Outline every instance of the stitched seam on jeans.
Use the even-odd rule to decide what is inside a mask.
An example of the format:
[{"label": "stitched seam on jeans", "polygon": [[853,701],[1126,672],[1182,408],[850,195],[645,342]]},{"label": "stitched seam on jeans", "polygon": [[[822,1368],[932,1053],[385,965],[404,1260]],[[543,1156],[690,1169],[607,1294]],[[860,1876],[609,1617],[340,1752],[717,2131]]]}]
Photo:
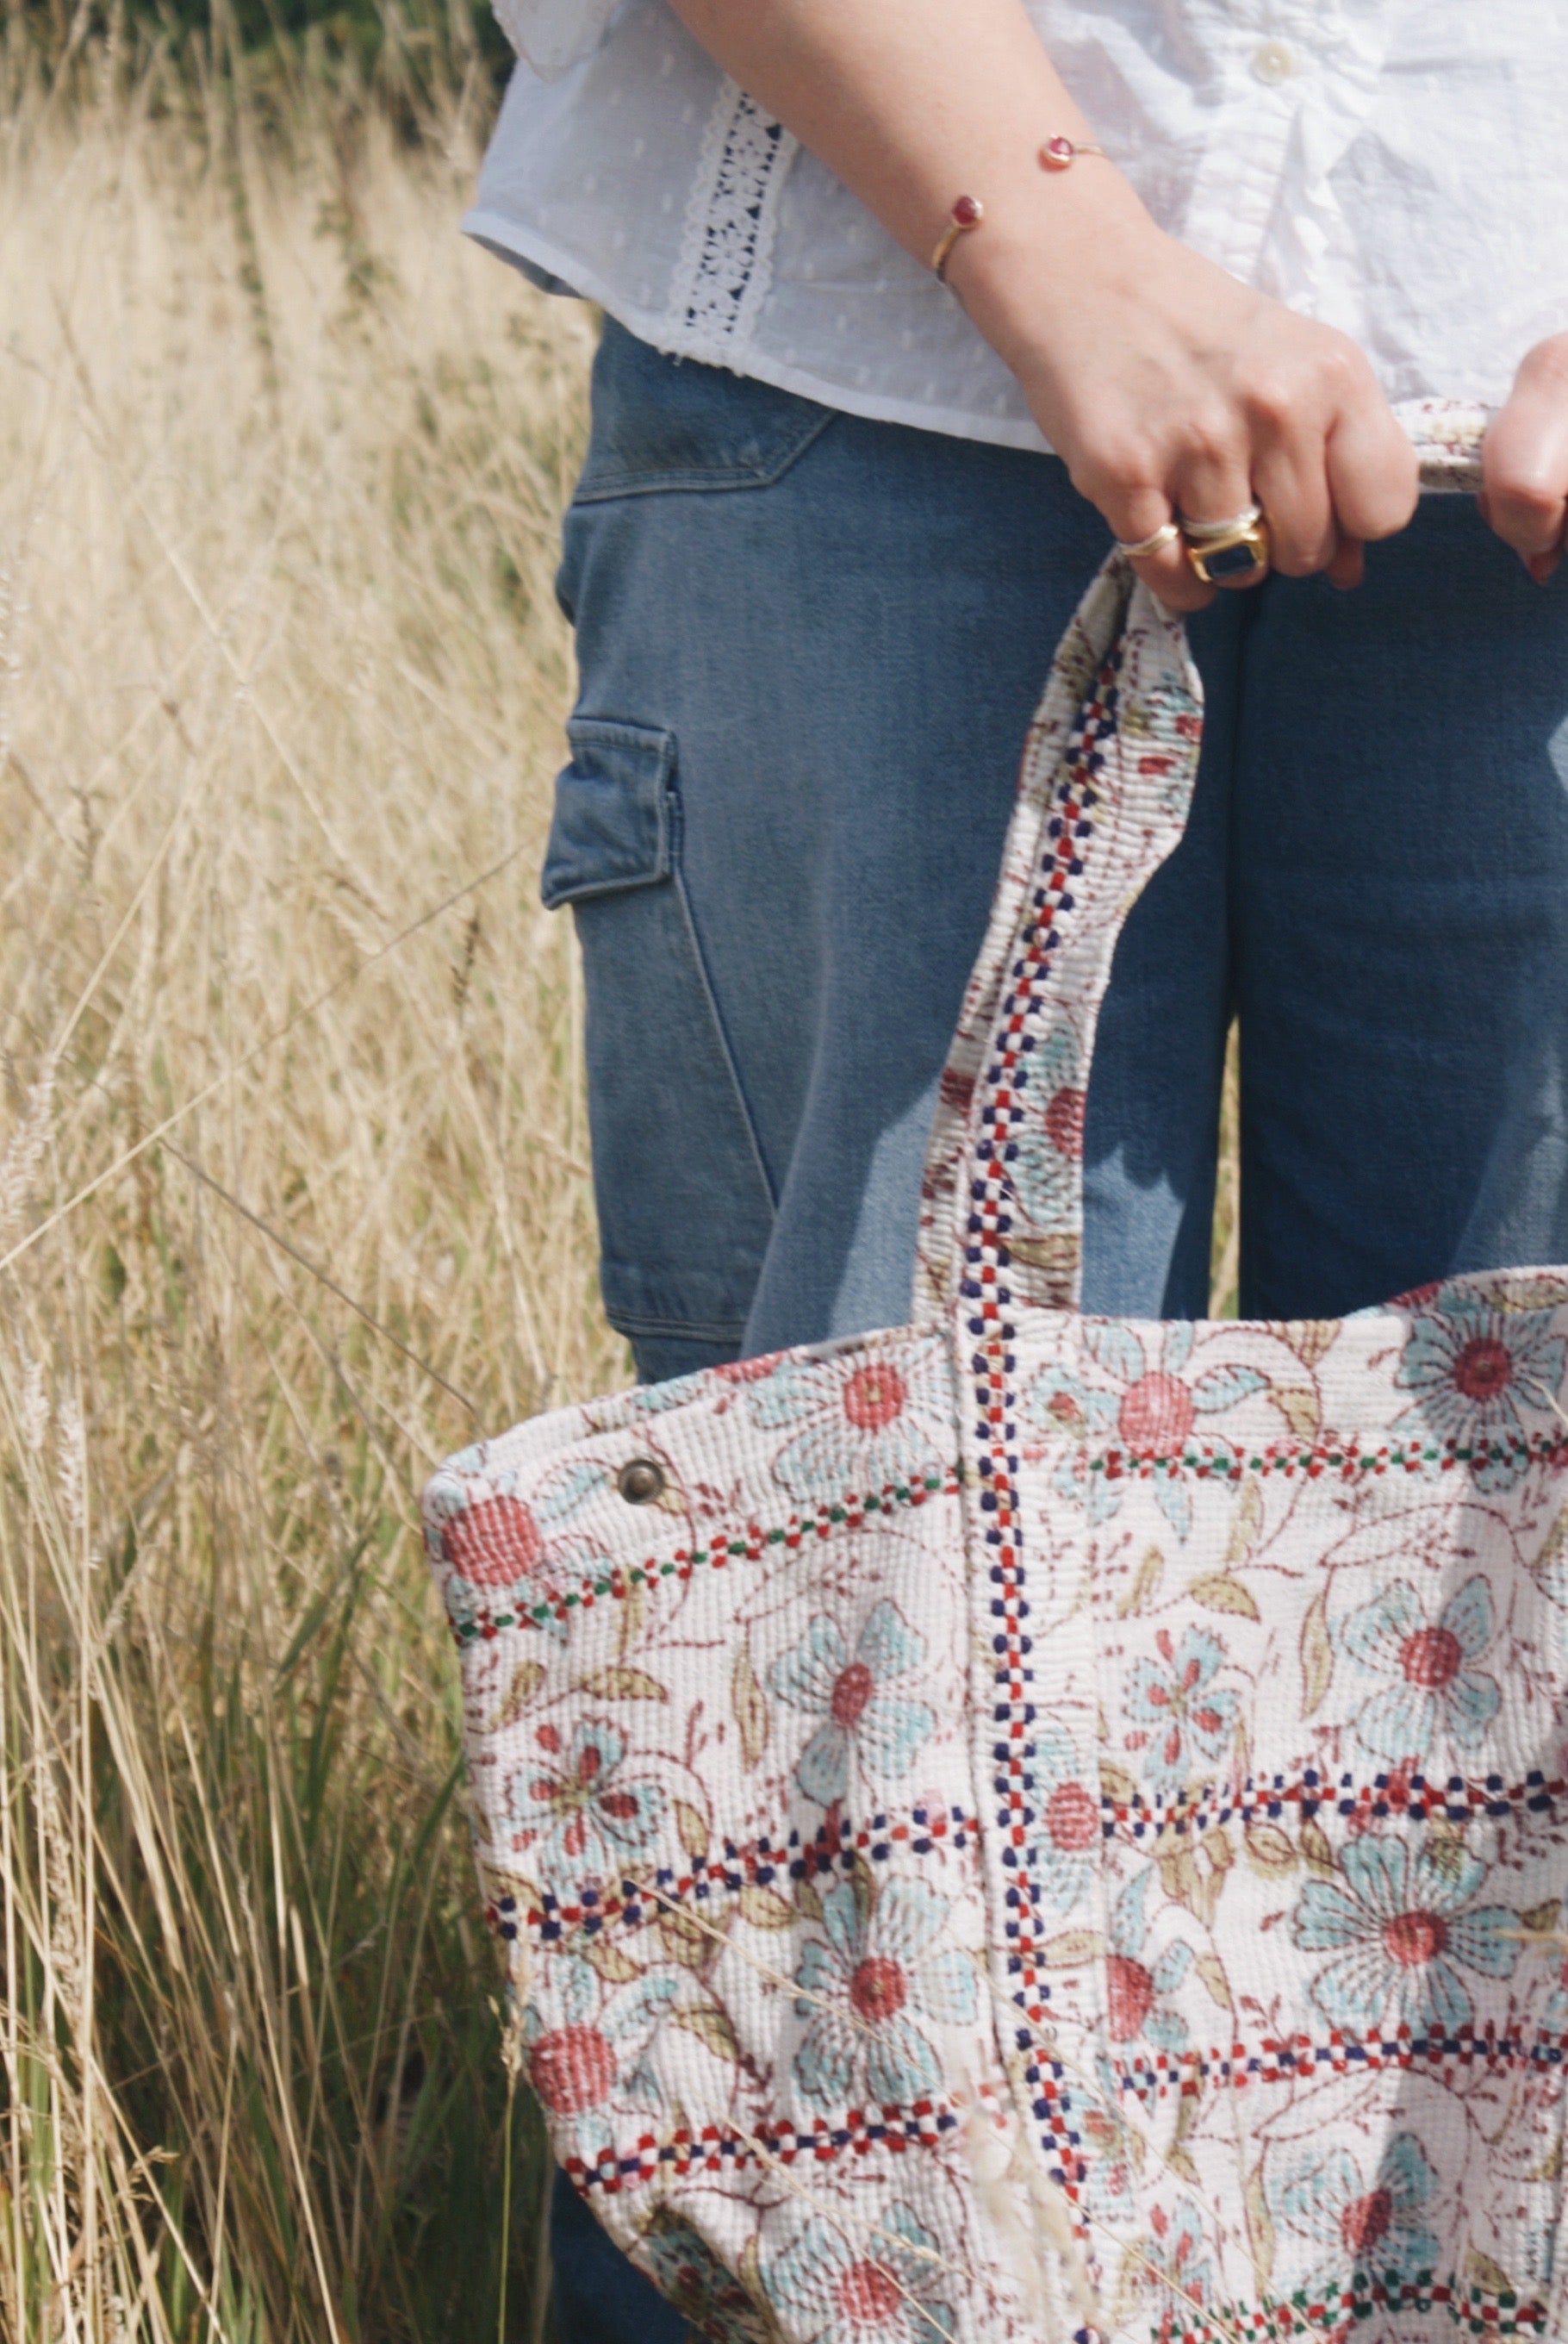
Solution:
[{"label": "stitched seam on jeans", "polygon": [[[689,1320],[617,1309],[605,1303],[605,1315],[615,1330],[629,1337],[662,1337],[714,1343],[739,1342],[744,1338],[745,1318],[719,1320]],[[605,1282],[601,1267],[601,1292]]]},{"label": "stitched seam on jeans", "polygon": [[799,436],[765,464],[631,470],[596,473],[589,484],[579,483],[571,500],[576,508],[626,498],[669,493],[696,494],[742,494],[775,486],[838,418],[833,410],[824,410],[803,428]]},{"label": "stitched seam on jeans", "polygon": [[678,791],[678,761],[666,789],[669,813],[668,831],[670,870],[696,965],[723,1055],[724,1063],[768,1206],[776,1221],[779,1199],[764,1157],[755,1120],[713,985],[688,893],[683,865],[683,803]]}]

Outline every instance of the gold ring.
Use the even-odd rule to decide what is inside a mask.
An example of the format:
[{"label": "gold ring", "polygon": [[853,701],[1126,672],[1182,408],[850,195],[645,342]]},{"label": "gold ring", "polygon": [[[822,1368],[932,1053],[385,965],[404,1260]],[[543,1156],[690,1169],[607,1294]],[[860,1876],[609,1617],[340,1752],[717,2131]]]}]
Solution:
[{"label": "gold ring", "polygon": [[1116,551],[1131,560],[1146,558],[1162,551],[1182,535],[1182,526],[1173,520],[1169,520],[1144,539],[1135,541],[1116,541]]},{"label": "gold ring", "polygon": [[1187,561],[1201,583],[1251,586],[1261,582],[1270,568],[1271,551],[1267,525],[1261,518],[1244,527],[1236,527],[1221,535],[1204,538],[1200,543],[1188,542],[1185,547]]}]

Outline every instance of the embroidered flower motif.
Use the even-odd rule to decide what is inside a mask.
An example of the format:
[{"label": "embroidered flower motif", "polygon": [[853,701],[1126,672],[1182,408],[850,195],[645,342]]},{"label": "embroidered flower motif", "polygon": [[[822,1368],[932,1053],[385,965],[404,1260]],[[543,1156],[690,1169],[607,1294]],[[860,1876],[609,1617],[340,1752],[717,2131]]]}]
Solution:
[{"label": "embroidered flower motif", "polygon": [[825,1939],[812,1939],[804,1948],[795,1981],[804,1991],[795,2005],[798,2016],[809,2021],[795,2058],[795,2071],[803,2092],[826,2106],[852,2106],[863,2090],[877,2107],[905,2106],[937,2089],[941,2077],[937,2054],[913,2015],[939,2023],[967,2024],[974,2019],[977,1997],[973,1965],[955,1946],[936,1950],[950,1904],[923,1880],[893,1878],[884,1884],[868,1916],[850,1882],[839,1883],[821,1898]]},{"label": "embroidered flower motif", "polygon": [[924,1663],[925,1643],[889,1599],[873,1606],[851,1655],[838,1623],[828,1613],[814,1616],[799,1643],[769,1665],[766,1681],[777,1697],[789,1706],[823,1720],[796,1763],[796,1779],[808,1796],[827,1806],[842,1798],[849,1788],[850,1755],[865,1772],[900,1778],[907,1774],[919,1749],[935,1729],[935,1714],[926,1702],[903,1698],[884,1689]]},{"label": "embroidered flower motif", "polygon": [[1395,1432],[1436,1434],[1467,1447],[1493,1446],[1496,1451],[1473,1469],[1479,1486],[1500,1490],[1513,1486],[1523,1475],[1529,1460],[1521,1443],[1533,1425],[1561,1423],[1553,1404],[1564,1375],[1566,1346],[1546,1314],[1506,1313],[1489,1307],[1483,1296],[1451,1287],[1441,1289],[1435,1307],[1414,1317],[1395,1378],[1396,1387],[1414,1392],[1416,1400],[1394,1423]]},{"label": "embroidered flower motif", "polygon": [[[1226,1362],[1193,1372],[1193,1327],[1182,1321],[1167,1324],[1152,1359],[1132,1329],[1120,1321],[1081,1321],[1084,1350],[1103,1380],[1076,1374],[1062,1364],[1050,1363],[1030,1385],[1024,1400],[1025,1414],[1050,1435],[1069,1435],[1077,1445],[1061,1457],[1053,1480],[1058,1492],[1083,1506],[1092,1524],[1111,1519],[1120,1508],[1126,1485],[1123,1477],[1095,1469],[1098,1452],[1115,1448],[1138,1456],[1179,1457],[1190,1438],[1199,1438],[1222,1467],[1234,1454],[1229,1443],[1209,1431],[1196,1432],[1199,1419],[1221,1416],[1267,1386],[1261,1371],[1242,1363]],[[1153,1477],[1155,1500],[1179,1538],[1185,1540],[1191,1527],[1191,1494],[1180,1475],[1162,1471]]]},{"label": "embroidered flower motif", "polygon": [[1091,1788],[1069,1736],[1049,1723],[1038,1729],[1032,1773],[1025,1778],[1025,1793],[1031,1793],[1032,1821],[1025,1854],[1025,1871],[1049,1910],[1062,1913],[1079,1901],[1087,1888],[1102,1837],[1098,1786]]},{"label": "embroidered flower motif", "polygon": [[1191,1945],[1175,1940],[1151,1965],[1145,1959],[1150,1925],[1144,1909],[1153,1867],[1147,1867],[1121,1890],[1111,1908],[1106,1968],[1108,2030],[1111,2042],[1123,2043],[1141,2038],[1168,2051],[1180,2051],[1188,2042],[1188,2027],[1178,2010],[1159,2007],[1161,1999],[1177,1992],[1194,1961]]},{"label": "embroidered flower motif", "polygon": [[509,1776],[505,1793],[508,1813],[518,1827],[512,1844],[518,1853],[538,1844],[540,1884],[558,1893],[585,1879],[618,1876],[624,1864],[651,1841],[666,1813],[667,1793],[659,1782],[628,1762],[625,1737],[608,1720],[580,1720],[563,1755],[558,1730],[548,1722],[536,1730],[535,1740],[542,1755],[528,1757]]},{"label": "embroidered flower motif", "polygon": [[1076,2119],[1081,2135],[1078,2165],[1078,2191],[1083,2210],[1091,2220],[1111,2227],[1134,2222],[1141,2228],[1141,2216],[1138,2206],[1134,2137],[1121,2113],[1123,2096],[1114,2060],[1103,2048],[1094,2056],[1093,2071],[1097,2089],[1084,2094],[1078,2106]]},{"label": "embroidered flower motif", "polygon": [[1137,1660],[1128,1678],[1125,1703],[1127,1716],[1146,1732],[1144,1771],[1159,1789],[1179,1789],[1202,1766],[1216,1766],[1235,1728],[1239,1695],[1212,1682],[1226,1657],[1223,1642],[1211,1631],[1190,1627],[1176,1643],[1167,1629],[1157,1630],[1154,1640],[1159,1660],[1146,1655]]},{"label": "embroidered flower motif", "polygon": [[1060,1026],[1029,1060],[1030,1110],[1010,1166],[1020,1207],[1036,1231],[1052,1230],[1074,1215],[1082,1152],[1085,1102],[1076,1041],[1070,1028]]},{"label": "embroidered flower motif", "polygon": [[1318,2258],[1302,2283],[1315,2300],[1336,2286],[1348,2297],[1355,2278],[1372,2276],[1398,2284],[1434,2273],[1441,2252],[1435,2237],[1423,2226],[1424,2211],[1437,2186],[1437,2177],[1417,2137],[1406,2131],[1390,2140],[1369,2184],[1347,2148],[1337,2143],[1311,2147],[1286,2166],[1265,2171],[1264,2194],[1277,2229],[1296,2234]]},{"label": "embroidered flower motif", "polygon": [[1459,1848],[1425,1846],[1418,1855],[1403,1835],[1369,1834],[1347,1843],[1341,1856],[1342,1878],[1309,1880],[1292,1920],[1293,1940],[1301,1951],[1335,1955],[1319,1971],[1311,1985],[1312,1998],[1332,2024],[1367,2032],[1392,2023],[1422,2033],[1434,2026],[1445,2034],[1474,2024],[1473,2002],[1462,1971],[1489,1978],[1511,1978],[1520,1953],[1517,1917],[1509,1906],[1476,1904],[1486,1867]]},{"label": "embroidered flower motif", "polygon": [[893,2202],[874,2228],[862,2230],[863,2215],[855,2221],[853,2240],[819,2216],[809,2218],[791,2245],[765,2266],[765,2288],[769,2299],[788,2313],[803,2344],[945,2344],[955,2329],[955,2314],[946,2297],[954,2282],[937,2257],[938,2242],[906,2203]]},{"label": "embroidered flower motif", "polygon": [[606,1994],[591,1965],[584,1959],[561,1955],[552,1965],[552,1982],[559,1987],[559,2006],[548,2025],[535,2003],[525,2006],[521,2032],[528,2076],[541,2106],[558,2125],[570,2125],[574,2150],[591,2165],[614,2143],[613,2109],[646,2114],[662,2108],[662,2096],[648,2056],[653,2037],[680,1989],[674,1977],[644,1975]]},{"label": "embroidered flower motif", "polygon": [[777,2344],[777,2327],[767,2312],[755,2304],[740,2282],[695,2228],[663,2208],[639,2243],[639,2257],[661,2293],[692,2327],[704,2334],[720,2333],[729,2344]]},{"label": "embroidered flower motif", "polygon": [[859,1346],[837,1357],[782,1359],[769,1378],[748,1386],[746,1396],[753,1421],[762,1430],[790,1429],[793,1436],[772,1461],[773,1475],[793,1496],[810,1503],[848,1494],[869,1495],[941,1471],[951,1444],[952,1396],[942,1348],[935,1339],[873,1351]]},{"label": "embroidered flower motif", "polygon": [[1465,1752],[1479,1746],[1502,1702],[1497,1680],[1473,1666],[1485,1651],[1493,1632],[1492,1596],[1488,1580],[1476,1574],[1461,1587],[1432,1622],[1412,1586],[1401,1580],[1344,1619],[1338,1632],[1343,1650],[1365,1670],[1392,1681],[1362,1704],[1352,1722],[1362,1743],[1376,1757],[1427,1764],[1440,1737]]},{"label": "embroidered flower motif", "polygon": [[[527,1502],[516,1494],[508,1477],[489,1485],[479,1470],[483,1450],[467,1452],[476,1470],[473,1479],[457,1473],[457,1459],[429,1484],[425,1496],[426,1540],[433,1562],[445,1569],[445,1601],[454,1627],[485,1627],[494,1610],[537,1602],[560,1582],[582,1577],[608,1558],[600,1541],[570,1525],[572,1519],[608,1481],[608,1469],[597,1460],[570,1460],[547,1476]],[[551,1614],[542,1623],[558,1638],[565,1636],[564,1625]]]},{"label": "embroidered flower motif", "polygon": [[1215,2301],[1215,2281],[1199,2211],[1191,2199],[1181,2198],[1170,2215],[1158,2203],[1150,2208],[1151,2237],[1147,2248],[1150,2261],[1164,2285],[1161,2292],[1174,2299],[1174,2332],[1181,2333],[1182,2310],[1210,2306]]},{"label": "embroidered flower motif", "polygon": [[1533,1581],[1549,1601],[1561,1607],[1568,1608],[1568,1507],[1563,1507],[1554,1517],[1527,1565]]},{"label": "embroidered flower motif", "polygon": [[1552,1966],[1555,1971],[1555,1981],[1542,2009],[1540,2024],[1543,2030],[1555,2036],[1568,2036],[1568,1958],[1553,1961]]},{"label": "embroidered flower motif", "polygon": [[509,1494],[496,1494],[479,1500],[441,1525],[440,1542],[443,1558],[472,1585],[484,1589],[509,1589],[538,1571],[546,1555],[546,1541],[530,1507]]}]

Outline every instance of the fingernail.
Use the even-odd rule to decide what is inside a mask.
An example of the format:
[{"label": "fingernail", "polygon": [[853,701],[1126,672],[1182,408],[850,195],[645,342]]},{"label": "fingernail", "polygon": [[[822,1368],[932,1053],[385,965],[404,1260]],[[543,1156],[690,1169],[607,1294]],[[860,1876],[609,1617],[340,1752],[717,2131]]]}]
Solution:
[{"label": "fingernail", "polygon": [[1546,586],[1560,565],[1563,557],[1560,551],[1530,558],[1526,565],[1534,581],[1541,586]]}]

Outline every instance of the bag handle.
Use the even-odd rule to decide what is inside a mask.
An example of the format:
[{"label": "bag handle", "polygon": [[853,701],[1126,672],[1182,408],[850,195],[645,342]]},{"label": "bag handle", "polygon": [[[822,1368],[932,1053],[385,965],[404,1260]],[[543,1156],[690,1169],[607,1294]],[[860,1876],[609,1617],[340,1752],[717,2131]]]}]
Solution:
[{"label": "bag handle", "polygon": [[[976,1334],[1015,1303],[1076,1310],[1081,1287],[1083,1112],[1099,1014],[1121,930],[1140,893],[1183,835],[1202,739],[1202,691],[1181,618],[1159,602],[1120,554],[1112,554],[1092,582],[1059,646],[1026,745],[987,934],[966,993],[941,1081],[923,1180],[911,1318],[918,1323],[962,1298],[972,1303]],[[1423,492],[1478,490],[1488,409],[1468,403],[1424,400],[1395,409],[1417,449]]]}]

